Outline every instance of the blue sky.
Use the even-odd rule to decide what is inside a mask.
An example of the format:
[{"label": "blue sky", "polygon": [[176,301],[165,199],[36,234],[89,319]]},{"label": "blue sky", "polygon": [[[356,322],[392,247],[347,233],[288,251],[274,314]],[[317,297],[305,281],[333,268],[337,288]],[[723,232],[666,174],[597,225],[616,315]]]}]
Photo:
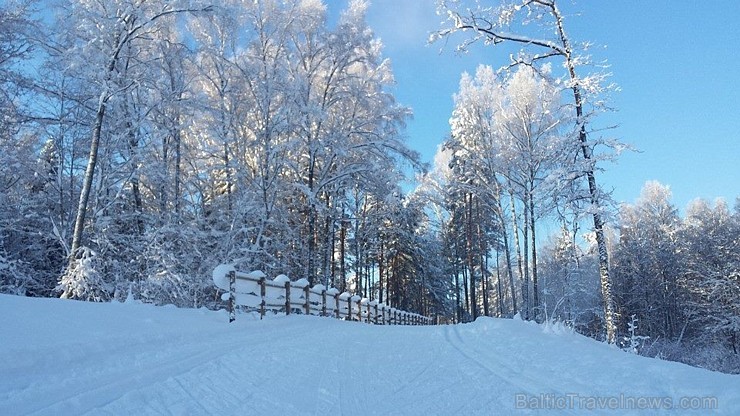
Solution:
[{"label": "blue sky", "polygon": [[[711,200],[723,196],[732,206],[740,191],[740,59],[737,46],[740,41],[740,0],[715,0],[710,3],[689,1],[678,2],[665,0],[582,1],[560,0],[560,6],[567,15],[566,27],[574,41],[591,41],[600,46],[592,51],[595,60],[608,59],[614,81],[622,91],[612,94],[610,102],[617,112],[600,117],[596,123],[602,126],[618,124],[618,128],[607,133],[640,150],[623,154],[616,164],[606,164],[597,179],[604,188],[612,190],[616,202],[634,202],[646,180],[657,180],[672,187],[674,204],[683,209],[690,200],[699,197]],[[409,122],[406,132],[410,146],[421,153],[425,161],[432,162],[437,147],[449,130],[448,123],[461,72],[473,73],[479,64],[489,64],[496,68],[507,62],[508,52],[498,48],[478,46],[464,56],[455,54],[453,44],[436,43],[427,47],[428,33],[438,28],[441,18],[435,15],[435,0],[371,0],[368,16],[368,23],[385,45],[384,54],[392,61],[397,83],[394,92],[399,102],[413,108],[415,118]],[[348,0],[327,0],[331,13],[346,6]]]}]

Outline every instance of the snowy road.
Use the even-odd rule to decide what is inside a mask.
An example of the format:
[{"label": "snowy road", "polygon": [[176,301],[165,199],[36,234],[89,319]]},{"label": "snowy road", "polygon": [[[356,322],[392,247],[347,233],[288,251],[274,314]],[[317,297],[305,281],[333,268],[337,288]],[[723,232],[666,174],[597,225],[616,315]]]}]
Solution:
[{"label": "snowy road", "polygon": [[[69,301],[0,296],[0,415],[42,414],[47,415],[109,414],[168,415],[402,415],[595,414],[619,415],[708,414],[707,409],[679,409],[682,398],[716,398],[714,414],[740,414],[740,376],[723,375],[681,365],[633,356],[586,338],[518,321],[486,319],[465,325],[429,327],[377,326],[304,316],[276,317],[259,321],[243,315],[230,326],[224,313],[201,310],[183,310],[131,304],[93,304]],[[635,409],[635,400],[643,398],[670,399],[670,411],[662,400],[660,409]],[[613,410],[601,398],[623,400]]]}]

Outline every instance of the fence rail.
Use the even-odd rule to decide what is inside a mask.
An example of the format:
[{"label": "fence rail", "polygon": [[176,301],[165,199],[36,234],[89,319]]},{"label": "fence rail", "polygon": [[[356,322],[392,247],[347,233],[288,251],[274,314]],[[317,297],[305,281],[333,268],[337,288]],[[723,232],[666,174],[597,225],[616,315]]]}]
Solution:
[{"label": "fence rail", "polygon": [[429,325],[434,323],[431,318],[394,308],[382,303],[345,292],[340,293],[336,288],[327,288],[319,283],[311,287],[306,279],[291,281],[286,275],[280,275],[271,280],[261,271],[255,271],[248,273],[239,272],[220,265],[214,272],[213,277],[214,284],[225,292],[221,298],[227,302],[231,323],[235,320],[236,305],[246,306],[258,310],[262,319],[267,311],[326,316],[375,324],[406,325]]}]

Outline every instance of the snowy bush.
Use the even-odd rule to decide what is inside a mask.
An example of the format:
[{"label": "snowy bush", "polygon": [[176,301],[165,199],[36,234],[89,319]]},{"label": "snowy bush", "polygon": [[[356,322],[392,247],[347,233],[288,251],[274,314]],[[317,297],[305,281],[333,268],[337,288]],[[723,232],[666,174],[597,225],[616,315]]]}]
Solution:
[{"label": "snowy bush", "polygon": [[23,263],[6,257],[5,253],[0,253],[0,293],[19,295],[26,295],[27,289],[32,280],[23,268]]},{"label": "snowy bush", "polygon": [[62,277],[59,285],[57,289],[63,292],[61,298],[100,302],[109,301],[113,291],[113,285],[105,281],[104,275],[100,273],[98,269],[96,253],[87,247],[80,247],[80,255],[66,271]]},{"label": "snowy bush", "polygon": [[640,351],[640,355],[671,361],[681,362],[685,364],[710,370],[734,374],[740,374],[740,355],[736,354],[731,348],[715,337],[704,337],[682,342],[662,339],[646,343]]}]

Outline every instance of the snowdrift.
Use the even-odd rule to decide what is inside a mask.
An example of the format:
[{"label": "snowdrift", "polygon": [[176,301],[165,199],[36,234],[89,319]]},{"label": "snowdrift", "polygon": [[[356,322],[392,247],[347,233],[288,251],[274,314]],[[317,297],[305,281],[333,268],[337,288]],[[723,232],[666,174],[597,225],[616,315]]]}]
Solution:
[{"label": "snowdrift", "polygon": [[191,310],[129,303],[98,304],[52,299],[35,299],[0,295],[0,415],[156,414],[225,415],[392,415],[605,414],[612,415],[695,414],[740,415],[740,377],[632,355],[562,329],[511,320],[480,319],[473,324],[429,327],[379,326],[308,316],[276,316],[260,321],[243,314],[231,325],[224,311]]}]

